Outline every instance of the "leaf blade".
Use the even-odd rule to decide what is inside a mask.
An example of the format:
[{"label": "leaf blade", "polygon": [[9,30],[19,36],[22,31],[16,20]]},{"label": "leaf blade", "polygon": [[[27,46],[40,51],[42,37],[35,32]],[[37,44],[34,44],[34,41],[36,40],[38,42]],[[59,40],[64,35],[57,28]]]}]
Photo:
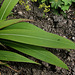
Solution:
[{"label": "leaf blade", "polygon": [[[7,25],[5,24],[7,23],[0,25],[2,26],[5,25],[7,27],[3,28],[3,30],[12,29],[22,29],[33,30],[40,31],[44,31],[45,33],[45,31],[38,27],[30,23],[26,22],[20,22],[16,23],[13,23],[10,25],[11,24]],[[25,21],[32,21],[27,19],[26,19]],[[0,29],[1,28],[3,27],[0,27]]]},{"label": "leaf blade", "polygon": [[67,69],[69,68],[65,65],[67,64],[65,64],[58,58],[53,54],[52,53],[48,51],[43,48],[35,46],[24,44],[10,41],[4,40],[1,42],[8,46],[10,46],[10,47],[15,49],[21,52],[29,55],[34,57],[35,58],[39,59],[48,63],[51,64],[64,68]]},{"label": "leaf blade", "polygon": [[[9,29],[10,28],[10,29],[13,29],[13,25],[14,25],[14,29],[15,27],[18,28],[18,26],[20,26],[21,27],[20,30],[22,27],[20,25],[18,25],[19,24],[19,22],[24,22],[25,23],[25,22],[28,22],[33,20],[29,20],[29,19],[12,19],[12,20],[6,20],[6,21],[3,21],[2,19],[0,23],[0,29],[3,29],[4,28],[4,29]],[[22,25],[25,28],[25,26]],[[17,24],[18,26],[16,27]],[[25,25],[25,24],[24,25]],[[12,27],[11,27],[12,26]]]},{"label": "leaf blade", "polygon": [[0,20],[6,19],[6,18],[14,7],[17,3],[19,0],[4,0],[4,1],[0,10]]},{"label": "leaf blade", "polygon": [[69,49],[75,49],[75,43],[74,43],[71,41],[67,39],[57,35],[50,33],[45,32],[43,31],[44,32],[30,30],[18,29],[10,29],[8,30],[1,30],[0,33],[0,38],[6,39],[18,42],[29,44],[40,46],[48,47],[55,48]]},{"label": "leaf blade", "polygon": [[26,62],[33,63],[37,63],[23,56],[13,52],[0,50],[0,60],[6,61],[10,61],[21,62]]}]

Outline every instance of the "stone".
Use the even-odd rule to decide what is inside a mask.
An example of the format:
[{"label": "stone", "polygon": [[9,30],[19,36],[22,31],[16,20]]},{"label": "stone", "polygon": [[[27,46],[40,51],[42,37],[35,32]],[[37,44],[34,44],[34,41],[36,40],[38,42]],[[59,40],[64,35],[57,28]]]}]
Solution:
[{"label": "stone", "polygon": [[50,68],[49,64],[45,62],[42,62],[42,63],[45,67]]},{"label": "stone", "polygon": [[17,12],[17,10],[14,10],[14,12]]},{"label": "stone", "polygon": [[75,40],[75,37],[72,37],[73,40]]},{"label": "stone", "polygon": [[50,18],[48,18],[48,21],[52,19]]},{"label": "stone", "polygon": [[33,20],[33,15],[32,17],[31,15],[29,19]]},{"label": "stone", "polygon": [[74,23],[75,25],[75,20]]},{"label": "stone", "polygon": [[68,25],[71,26],[72,26],[72,20],[68,20]]},{"label": "stone", "polygon": [[54,22],[60,22],[64,19],[63,18],[62,16],[53,16]]},{"label": "stone", "polygon": [[17,8],[17,3],[16,6]]},{"label": "stone", "polygon": [[68,12],[72,11],[73,10],[69,9]]},{"label": "stone", "polygon": [[75,72],[75,67],[74,65],[73,71]]},{"label": "stone", "polygon": [[41,70],[32,69],[33,75],[41,75]]},{"label": "stone", "polygon": [[18,75],[18,73],[13,74],[16,75]]},{"label": "stone", "polygon": [[22,16],[23,15],[22,11],[19,11],[18,14]]}]

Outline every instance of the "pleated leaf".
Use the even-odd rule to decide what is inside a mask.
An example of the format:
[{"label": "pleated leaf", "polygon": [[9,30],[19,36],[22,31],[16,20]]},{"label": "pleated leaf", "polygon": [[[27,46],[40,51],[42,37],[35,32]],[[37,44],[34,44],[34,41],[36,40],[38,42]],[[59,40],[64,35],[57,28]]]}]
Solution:
[{"label": "pleated leaf", "polygon": [[[27,30],[33,30],[33,31],[36,30],[36,31],[44,31],[45,32],[44,30],[42,30],[42,29],[32,24],[26,22],[23,22],[22,18],[21,21],[19,23],[15,23],[15,24],[13,23],[16,20],[12,21],[12,24],[10,24],[9,25],[8,24],[6,25],[6,23],[5,24],[4,23],[1,24],[0,29],[2,29],[3,28],[3,30],[6,30],[6,29],[27,29]],[[28,19],[24,20],[24,21],[32,21],[32,20],[28,20]],[[22,21],[22,22],[21,22]]]},{"label": "pleated leaf", "polygon": [[54,65],[67,69],[68,69],[67,65],[62,62],[64,61],[62,61],[57,57],[55,55],[48,51],[43,48],[35,46],[24,44],[10,41],[4,40],[0,40],[1,42],[8,46],[10,46],[10,47],[15,49],[21,52],[29,55],[41,60]]},{"label": "pleated leaf", "polygon": [[34,45],[47,47],[56,48],[69,49],[75,49],[75,43],[74,43],[71,41],[67,39],[57,35],[51,33],[45,32],[44,32],[40,31],[42,32],[38,31],[29,30],[21,29],[11,29],[7,30],[0,30],[0,38],[1,38],[14,41],[28,44]]},{"label": "pleated leaf", "polygon": [[0,20],[6,19],[6,18],[14,7],[17,3],[19,0],[4,0],[4,1],[1,7],[0,12]]},{"label": "pleated leaf", "polygon": [[[5,28],[7,29],[8,27],[10,27],[14,25],[14,27],[18,28],[18,26],[20,27],[24,27],[24,29],[26,24],[24,24],[25,22],[28,22],[33,20],[29,20],[29,19],[12,19],[12,20],[7,20],[7,21],[0,20],[1,22],[0,22],[0,29]],[[24,22],[23,25],[22,24],[18,25],[19,24],[19,22]],[[22,26],[20,26],[20,25],[22,25]],[[17,27],[16,27],[17,24]],[[12,28],[14,28],[12,27]],[[6,27],[7,27],[7,28]]]},{"label": "pleated leaf", "polygon": [[26,62],[33,63],[37,63],[23,56],[13,52],[0,50],[0,60],[7,61],[22,62]]},{"label": "pleated leaf", "polygon": [[5,20],[0,20],[0,23],[4,21]]}]

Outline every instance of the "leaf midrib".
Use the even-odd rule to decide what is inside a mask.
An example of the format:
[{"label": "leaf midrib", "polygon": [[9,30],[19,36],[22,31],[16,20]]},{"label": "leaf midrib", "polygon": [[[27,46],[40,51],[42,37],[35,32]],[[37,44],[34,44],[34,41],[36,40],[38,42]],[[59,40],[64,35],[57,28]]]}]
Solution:
[{"label": "leaf midrib", "polygon": [[[13,34],[0,34],[1,35],[11,36],[9,35],[18,36],[29,37],[34,38],[41,39],[49,41],[54,41],[55,42],[65,44],[63,43],[65,42],[61,42],[54,40],[51,39],[51,40],[47,38],[48,39],[37,37],[31,36],[25,35],[27,34],[23,35]],[[70,45],[69,44],[69,43],[65,43],[66,44]]]},{"label": "leaf midrib", "polygon": [[5,10],[4,11],[2,16],[1,19],[1,21],[8,7],[12,0],[10,0]]}]

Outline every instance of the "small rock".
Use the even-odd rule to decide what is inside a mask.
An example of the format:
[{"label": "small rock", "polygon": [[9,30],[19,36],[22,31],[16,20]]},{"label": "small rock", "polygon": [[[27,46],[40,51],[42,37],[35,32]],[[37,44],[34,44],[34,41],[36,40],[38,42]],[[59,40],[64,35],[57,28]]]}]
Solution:
[{"label": "small rock", "polygon": [[72,11],[73,10],[69,9],[68,12]]},{"label": "small rock", "polygon": [[72,20],[68,20],[68,24],[71,28],[72,24]]},{"label": "small rock", "polygon": [[74,65],[73,71],[75,72],[75,67]]},{"label": "small rock", "polygon": [[32,69],[33,75],[41,75],[41,70]]},{"label": "small rock", "polygon": [[62,16],[53,16],[54,22],[60,22],[64,19],[63,18]]},{"label": "small rock", "polygon": [[[75,65],[73,60],[72,65],[74,66]],[[75,71],[75,68],[74,69]]]},{"label": "small rock", "polygon": [[48,18],[48,21],[52,19]]},{"label": "small rock", "polygon": [[63,17],[61,16],[59,16],[58,19],[59,22],[63,21]]},{"label": "small rock", "polygon": [[66,24],[67,22],[67,20],[64,20],[63,23]]},{"label": "small rock", "polygon": [[16,6],[17,8],[17,5]]},{"label": "small rock", "polygon": [[69,18],[70,18],[70,16],[66,16]]},{"label": "small rock", "polygon": [[29,19],[33,20],[33,15],[32,17],[31,15]]},{"label": "small rock", "polygon": [[73,14],[68,14],[71,15]]},{"label": "small rock", "polygon": [[73,75],[75,75],[75,72],[73,72]]},{"label": "small rock", "polygon": [[75,21],[74,22],[75,24]]},{"label": "small rock", "polygon": [[72,60],[70,59],[72,58],[68,57],[68,61]]},{"label": "small rock", "polygon": [[24,14],[26,13],[24,12],[23,12]]},{"label": "small rock", "polygon": [[45,17],[48,18],[48,16]]},{"label": "small rock", "polygon": [[42,63],[45,67],[50,68],[49,64],[45,62],[42,62]]},{"label": "small rock", "polygon": [[62,37],[66,38],[68,37],[64,36]]},{"label": "small rock", "polygon": [[16,75],[18,75],[18,73],[13,74]]},{"label": "small rock", "polygon": [[75,37],[72,37],[73,40],[75,40]]},{"label": "small rock", "polygon": [[19,11],[18,14],[22,16],[23,15],[22,11]]},{"label": "small rock", "polygon": [[17,10],[14,10],[14,12],[17,12]]}]

